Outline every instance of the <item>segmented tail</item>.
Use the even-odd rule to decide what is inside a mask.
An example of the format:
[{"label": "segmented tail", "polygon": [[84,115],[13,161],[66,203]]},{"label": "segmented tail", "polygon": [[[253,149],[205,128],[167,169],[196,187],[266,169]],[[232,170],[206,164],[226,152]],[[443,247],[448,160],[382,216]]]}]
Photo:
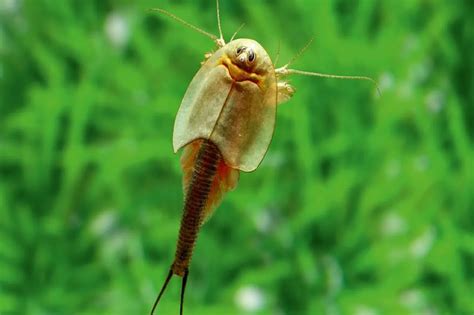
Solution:
[{"label": "segmented tail", "polygon": [[175,258],[168,274],[151,310],[151,315],[153,314],[172,276],[177,275],[183,277],[182,282],[180,304],[180,315],[183,315],[184,296],[189,270],[189,266],[199,230],[201,225],[209,218],[213,211],[220,203],[225,192],[235,188],[239,175],[238,171],[227,166],[217,146],[207,140],[198,139],[185,146],[181,160],[181,164],[183,169],[183,188],[185,196],[184,210],[179,233]]}]

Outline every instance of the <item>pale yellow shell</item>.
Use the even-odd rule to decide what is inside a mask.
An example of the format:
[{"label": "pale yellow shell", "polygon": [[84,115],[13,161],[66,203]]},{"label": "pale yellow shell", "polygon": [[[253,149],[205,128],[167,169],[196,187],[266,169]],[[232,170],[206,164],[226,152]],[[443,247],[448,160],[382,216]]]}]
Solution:
[{"label": "pale yellow shell", "polygon": [[[195,139],[208,139],[214,142],[220,150],[227,164],[233,168],[248,172],[256,169],[261,162],[269,146],[274,131],[277,101],[277,81],[274,68],[270,58],[264,49],[256,41],[248,39],[238,39],[229,43],[215,52],[199,70],[190,84],[183,99],[175,121],[173,137],[173,147],[175,152]],[[249,59],[239,58],[236,52],[240,46],[255,52],[255,59],[253,63],[249,63]]]}]

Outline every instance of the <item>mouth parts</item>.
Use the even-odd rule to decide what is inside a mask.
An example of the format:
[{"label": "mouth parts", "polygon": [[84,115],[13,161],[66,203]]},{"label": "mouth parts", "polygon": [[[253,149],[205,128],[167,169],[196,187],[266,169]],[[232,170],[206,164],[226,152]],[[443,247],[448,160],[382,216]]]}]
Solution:
[{"label": "mouth parts", "polygon": [[226,67],[228,71],[230,76],[236,81],[249,81],[254,83],[260,86],[261,81],[262,81],[259,75],[253,72],[249,72],[244,69],[243,69],[234,63],[232,61],[229,57],[225,56],[221,61],[220,64],[221,64]]}]

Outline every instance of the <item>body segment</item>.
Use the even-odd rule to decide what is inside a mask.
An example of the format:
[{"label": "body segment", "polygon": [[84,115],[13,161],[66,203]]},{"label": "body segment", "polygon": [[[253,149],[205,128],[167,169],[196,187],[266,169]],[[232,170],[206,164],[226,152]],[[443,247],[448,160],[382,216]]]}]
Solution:
[{"label": "body segment", "polygon": [[182,218],[179,233],[175,258],[172,267],[173,273],[179,276],[184,276],[185,272],[188,268],[201,224],[204,218],[206,205],[217,170],[218,166],[221,162],[222,158],[220,151],[211,141],[201,141],[192,173],[189,185],[185,194],[185,200]]}]

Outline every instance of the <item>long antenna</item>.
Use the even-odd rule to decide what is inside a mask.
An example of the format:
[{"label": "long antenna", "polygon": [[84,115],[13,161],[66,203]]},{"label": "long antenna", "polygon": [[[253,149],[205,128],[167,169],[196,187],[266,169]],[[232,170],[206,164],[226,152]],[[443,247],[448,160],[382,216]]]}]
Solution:
[{"label": "long antenna", "polygon": [[310,76],[320,77],[325,78],[339,79],[356,80],[364,80],[372,82],[374,84],[378,94],[381,96],[381,92],[376,81],[370,77],[364,76],[350,76],[342,75],[324,74],[322,73],[305,71],[293,69],[287,69],[291,64],[306,51],[313,41],[314,38],[311,38],[305,46],[285,65],[279,68],[275,69],[275,73],[278,75],[283,76],[295,74]]},{"label": "long antenna", "polygon": [[[152,8],[147,10],[151,11],[155,11],[168,16],[169,17],[194,30],[210,38],[214,41],[219,44],[219,39],[218,37],[199,28],[191,24],[171,13],[163,9],[159,8]],[[221,36],[222,38],[222,33]]]},{"label": "long antenna", "polygon": [[173,274],[173,272],[171,268],[166,279],[159,294],[158,295],[151,310],[150,315],[153,315],[154,312],[166,288]]},{"label": "long antenna", "polygon": [[289,66],[298,59],[309,47],[312,43],[314,39],[314,37],[312,37],[300,50],[295,56],[290,59],[290,60],[286,65],[287,68]]},{"label": "long antenna", "polygon": [[216,41],[218,45],[218,46],[223,47],[225,44],[225,39],[224,41],[221,25],[220,13],[219,0],[216,0],[217,21],[218,25],[219,34],[220,38]]},{"label": "long antenna", "polygon": [[318,73],[319,72],[312,72],[304,71],[293,69],[288,69],[286,65],[282,67],[275,70],[276,73],[283,76],[295,74],[318,77],[335,79],[358,80],[364,80],[372,82],[374,84],[379,96],[381,96],[381,92],[376,81],[373,79],[369,77],[365,76],[348,76]]},{"label": "long antenna", "polygon": [[369,77],[365,76],[350,76],[336,75],[313,72],[302,71],[293,69],[288,69],[288,73],[289,75],[294,74],[298,74],[303,75],[320,77],[325,78],[339,79],[356,80],[364,80],[369,81],[373,83],[376,89],[379,96],[381,96],[381,92],[376,81],[373,79]]},{"label": "long antenna", "polygon": [[281,40],[279,40],[278,43],[277,50],[275,58],[274,65],[276,66],[279,60],[280,56],[281,44]]},{"label": "long antenna", "polygon": [[231,38],[230,41],[233,41],[235,37],[238,33],[245,25],[245,23],[242,23],[239,27],[234,33]]}]

